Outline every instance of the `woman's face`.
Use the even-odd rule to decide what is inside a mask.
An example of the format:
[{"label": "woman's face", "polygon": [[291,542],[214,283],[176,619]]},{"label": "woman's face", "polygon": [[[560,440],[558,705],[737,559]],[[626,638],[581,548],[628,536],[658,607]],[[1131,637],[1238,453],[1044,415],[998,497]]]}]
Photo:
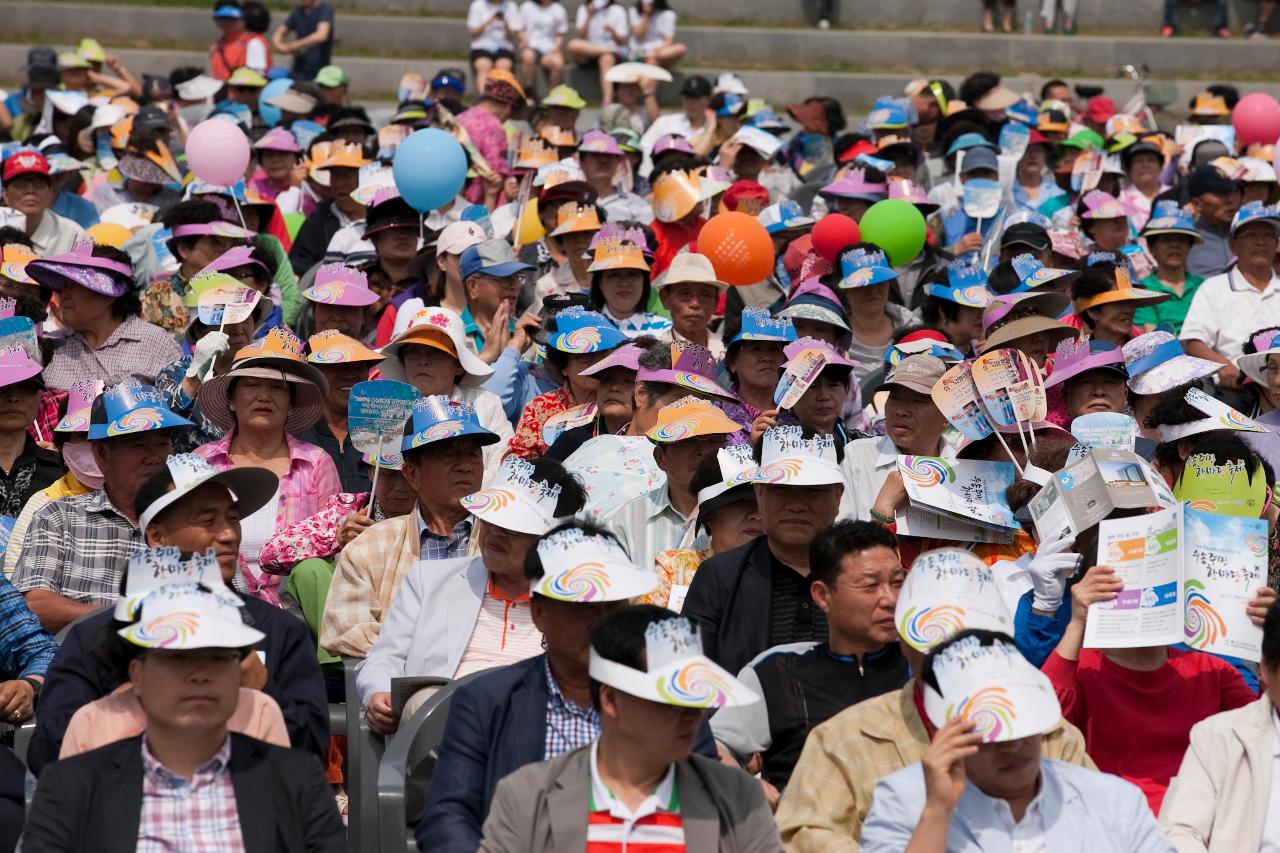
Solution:
[{"label": "woman's face", "polygon": [[32,382],[21,382],[0,388],[0,432],[9,433],[21,433],[35,420],[39,406],[39,391]]},{"label": "woman's face", "polygon": [[1273,401],[1280,402],[1280,355],[1271,354],[1267,356],[1265,364],[1264,373],[1267,380],[1268,390]]},{"label": "woman's face", "polygon": [[1183,268],[1192,245],[1192,238],[1176,235],[1162,235],[1156,238],[1149,238],[1147,242],[1149,250],[1155,259],[1159,267],[1166,269],[1179,269]]},{"label": "woman's face", "polygon": [[793,326],[796,331],[797,338],[810,337],[828,343],[834,347],[838,346],[838,342],[843,330],[831,324],[815,320],[800,318],[792,318]]},{"label": "woman's face", "polygon": [[957,310],[954,320],[948,319],[944,314],[941,318],[941,326],[949,341],[955,346],[963,351],[968,352],[975,341],[982,339],[982,309],[964,306],[960,306]]},{"label": "woman's face", "polygon": [[748,341],[739,342],[734,353],[729,359],[728,366],[736,378],[739,388],[770,390],[776,387],[780,370],[785,362],[782,343],[770,341]]},{"label": "woman's face", "polygon": [[1138,184],[1158,181],[1159,174],[1163,166],[1163,158],[1153,152],[1142,152],[1133,157],[1130,166],[1130,176],[1134,183]]},{"label": "woman's face", "polygon": [[598,382],[595,376],[582,376],[581,372],[596,363],[605,353],[586,353],[584,354],[567,354],[564,372],[573,398],[577,403],[583,403],[593,399]]},{"label": "woman's face", "polygon": [[328,303],[317,302],[312,304],[314,333],[333,330],[356,339],[363,337],[368,310],[364,307],[339,305]]},{"label": "woman's face", "polygon": [[1085,414],[1105,412],[1123,413],[1126,407],[1127,397],[1127,386],[1124,378],[1113,371],[1105,369],[1088,371],[1069,380],[1064,390],[1065,398],[1069,412],[1072,418]]},{"label": "woman's face", "polygon": [[808,425],[821,432],[828,433],[832,432],[842,410],[849,391],[849,379],[847,375],[838,377],[834,370],[825,370],[803,395],[793,408],[793,412],[801,423]]},{"label": "woman's face", "polygon": [[753,490],[744,489],[745,494],[743,499],[716,509],[704,519],[711,541],[713,552],[717,554],[739,547],[764,534],[763,525]]},{"label": "woman's face", "polygon": [[1091,224],[1090,233],[1095,245],[1095,251],[1116,252],[1128,242],[1129,232],[1128,219],[1120,218],[1096,220]]},{"label": "woman's face", "polygon": [[638,270],[622,269],[602,272],[600,285],[602,295],[611,314],[618,319],[624,319],[643,308],[640,304],[644,285],[644,273]]},{"label": "woman's face", "polygon": [[257,377],[240,377],[235,380],[230,402],[239,428],[249,427],[262,431],[283,431],[290,407],[290,393],[287,381]]},{"label": "woman's face", "polygon": [[1050,346],[1050,337],[1044,333],[1037,333],[1017,338],[1010,342],[1007,347],[1019,350],[1025,354],[1039,367],[1044,368]]},{"label": "woman's face", "polygon": [[890,282],[882,282],[878,284],[841,290],[850,316],[857,314],[874,315],[883,313],[888,301],[889,286]]},{"label": "woman's face", "polygon": [[1094,337],[1100,340],[1109,341],[1121,345],[1128,341],[1135,312],[1135,303],[1126,301],[1103,304],[1089,310],[1094,329]]},{"label": "woman's face", "polygon": [[61,292],[61,306],[62,322],[71,329],[79,331],[89,328],[110,316],[113,298],[96,292],[78,284],[67,282]]},{"label": "woman's face", "polygon": [[297,162],[297,155],[289,152],[268,150],[261,153],[261,165],[267,176],[273,184],[281,185],[287,182]]},{"label": "woman's face", "polygon": [[452,395],[454,386],[462,374],[461,365],[457,358],[439,349],[418,344],[408,344],[403,347],[400,352],[404,369],[405,381],[416,388],[422,395]]},{"label": "woman's face", "polygon": [[608,420],[615,423],[624,423],[631,419],[634,408],[634,398],[635,372],[621,367],[608,369],[594,376],[597,381],[595,398],[599,412]]}]

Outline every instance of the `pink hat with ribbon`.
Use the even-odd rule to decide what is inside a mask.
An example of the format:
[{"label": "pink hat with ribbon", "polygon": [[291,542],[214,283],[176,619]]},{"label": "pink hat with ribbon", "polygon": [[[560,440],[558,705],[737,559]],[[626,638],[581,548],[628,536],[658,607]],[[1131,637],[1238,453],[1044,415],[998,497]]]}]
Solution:
[{"label": "pink hat with ribbon", "polygon": [[578,148],[578,154],[590,153],[621,157],[626,155],[621,149],[615,137],[608,133],[598,130],[591,130],[584,134]]},{"label": "pink hat with ribbon", "polygon": [[380,297],[369,289],[367,275],[362,271],[337,263],[322,265],[316,272],[313,286],[304,291],[302,295],[311,302],[347,307],[366,307],[377,302]]},{"label": "pink hat with ribbon", "polygon": [[885,184],[867,181],[865,170],[853,168],[846,170],[833,182],[824,186],[818,191],[820,195],[841,198],[860,199],[873,202],[882,200],[886,198],[887,189]]},{"label": "pink hat with ribbon", "polygon": [[636,381],[672,384],[697,392],[734,399],[735,395],[721,387],[716,381],[717,363],[711,353],[702,346],[671,343],[671,364],[670,368],[652,369],[639,366]]},{"label": "pink hat with ribbon", "polygon": [[132,269],[128,264],[93,255],[94,244],[90,241],[83,240],[76,243],[70,252],[38,259],[27,264],[25,273],[44,287],[58,292],[69,281],[100,294],[114,298],[121,296],[129,290],[132,284]]},{"label": "pink hat with ribbon", "polygon": [[1053,371],[1044,383],[1046,388],[1063,383],[1070,379],[1090,371],[1100,369],[1108,369],[1127,379],[1124,354],[1120,348],[1108,343],[1086,339],[1067,339],[1059,343],[1056,348],[1053,363]]},{"label": "pink hat with ribbon", "polygon": [[1122,203],[1112,195],[1101,190],[1094,189],[1083,197],[1083,202],[1086,209],[1081,215],[1082,220],[1128,219],[1128,212]]}]

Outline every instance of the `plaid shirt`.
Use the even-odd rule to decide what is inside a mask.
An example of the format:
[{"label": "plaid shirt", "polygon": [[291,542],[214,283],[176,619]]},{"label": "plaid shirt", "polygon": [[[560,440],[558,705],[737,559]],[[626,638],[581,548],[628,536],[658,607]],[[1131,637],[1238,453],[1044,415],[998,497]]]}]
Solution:
[{"label": "plaid shirt", "polygon": [[42,627],[40,622],[28,607],[22,594],[0,572],[0,680],[9,680],[29,676],[44,676],[57,648],[56,642]]},{"label": "plaid shirt", "polygon": [[67,396],[66,391],[49,388],[45,388],[39,392],[37,413],[32,425],[28,427],[27,431],[35,440],[52,441],[54,428],[60,422],[62,417],[58,410]]},{"label": "plaid shirt", "polygon": [[548,686],[548,698],[546,714],[546,732],[544,744],[544,761],[590,744],[599,736],[600,724],[598,712],[594,707],[584,709],[565,698],[552,674],[548,660],[544,654],[544,672]]},{"label": "plaid shirt", "polygon": [[113,602],[119,597],[128,557],[143,546],[141,531],[113,506],[103,489],[51,502],[33,516],[12,580],[15,587],[23,593],[38,589],[51,591],[77,602],[99,605]]},{"label": "plaid shirt", "polygon": [[108,387],[131,378],[150,384],[162,369],[182,356],[181,346],[162,329],[137,317],[129,317],[96,349],[91,348],[79,333],[72,332],[65,337],[62,346],[55,351],[43,373],[44,382],[51,388],[69,390],[76,381],[101,379]]},{"label": "plaid shirt", "polygon": [[231,740],[229,734],[222,747],[208,762],[196,769],[190,782],[166,769],[149,751],[144,737],[141,745],[144,774],[143,793],[136,853],[242,853],[245,849],[229,762],[231,753]]},{"label": "plaid shirt", "polygon": [[468,515],[454,526],[448,536],[434,533],[424,522],[419,511],[413,514],[417,520],[420,544],[420,559],[449,559],[468,556],[469,544],[473,526],[472,517]]}]

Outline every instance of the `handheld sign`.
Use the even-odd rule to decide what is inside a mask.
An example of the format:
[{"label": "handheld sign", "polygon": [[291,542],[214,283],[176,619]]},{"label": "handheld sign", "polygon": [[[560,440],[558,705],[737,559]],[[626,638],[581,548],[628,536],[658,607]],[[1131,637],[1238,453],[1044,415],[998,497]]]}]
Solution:
[{"label": "handheld sign", "polygon": [[950,368],[935,385],[931,394],[934,403],[953,426],[968,439],[976,441],[991,435],[993,431],[991,423],[979,402],[979,394],[972,376],[972,361],[963,361]]},{"label": "handheld sign", "polygon": [[30,318],[22,316],[8,316],[0,320],[0,348],[20,348],[34,361],[38,364],[43,364],[34,324]]},{"label": "handheld sign", "polygon": [[1002,191],[1000,185],[997,181],[988,179],[975,179],[967,182],[963,185],[962,196],[962,203],[965,214],[979,221],[990,219],[995,216],[1000,206]]},{"label": "handheld sign", "polygon": [[798,354],[790,363],[775,390],[774,400],[779,409],[790,409],[800,400],[828,363],[827,354],[819,349],[807,349]]},{"label": "handheld sign", "polygon": [[[973,369],[974,381],[983,403],[993,420],[1000,426],[1015,426],[1026,450],[1026,441],[1021,425],[1025,423],[1030,426],[1047,407],[1043,385],[1037,366],[1021,351],[1010,349],[1000,349],[985,354],[975,360]],[[1031,429],[1033,446],[1035,441],[1034,429]]]},{"label": "handheld sign", "polygon": [[[357,384],[351,389],[348,405],[348,425],[350,440],[357,449],[378,460],[398,452],[403,429],[414,404],[421,396],[415,388],[407,383],[391,380],[368,380]],[[383,466],[379,464],[374,466],[371,494],[375,493],[378,474]]]},{"label": "handheld sign", "polygon": [[217,325],[221,332],[227,324],[236,325],[250,318],[262,295],[258,291],[246,286],[219,285],[200,293],[197,307],[198,319],[202,324],[210,326]]}]

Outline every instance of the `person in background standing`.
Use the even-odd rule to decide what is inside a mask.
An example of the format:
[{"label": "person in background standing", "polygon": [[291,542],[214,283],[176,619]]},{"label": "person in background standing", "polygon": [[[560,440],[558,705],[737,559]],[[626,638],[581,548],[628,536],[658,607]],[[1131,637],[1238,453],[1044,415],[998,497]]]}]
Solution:
[{"label": "person in background standing", "polygon": [[[278,52],[294,55],[291,78],[301,81],[312,80],[321,68],[330,64],[332,46],[334,38],[334,11],[329,3],[318,0],[302,0],[272,35],[271,44]],[[285,38],[290,32],[294,35],[293,41]]]},{"label": "person in background standing", "polygon": [[228,0],[217,4],[212,16],[222,34],[210,48],[209,64],[211,76],[225,82],[236,69],[246,67],[259,72],[265,72],[271,68],[271,55],[266,40],[260,35],[247,31],[244,11],[238,0]]},{"label": "person in background standing", "polygon": [[476,77],[476,91],[483,93],[489,72],[495,68],[511,73],[514,69],[516,41],[521,37],[523,28],[522,17],[514,0],[474,0],[469,7],[466,24],[470,38],[470,56],[473,71]]}]

